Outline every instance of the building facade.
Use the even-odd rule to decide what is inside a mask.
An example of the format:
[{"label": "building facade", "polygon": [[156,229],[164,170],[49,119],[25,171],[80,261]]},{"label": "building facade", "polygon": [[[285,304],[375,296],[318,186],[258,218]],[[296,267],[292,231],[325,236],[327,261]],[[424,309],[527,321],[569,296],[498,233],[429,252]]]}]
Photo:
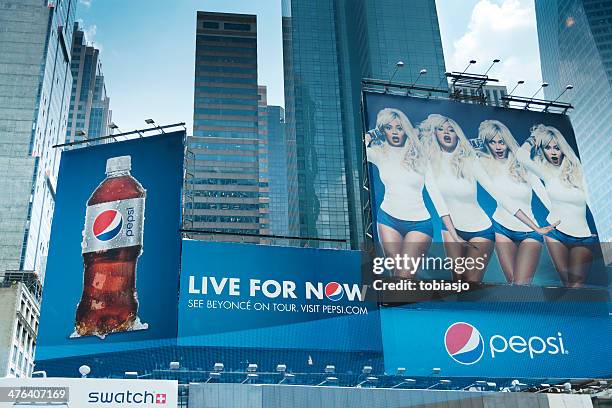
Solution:
[{"label": "building facade", "polygon": [[72,34],[77,0],[42,1],[38,0],[0,0],[0,99],[0,270],[26,270],[35,271],[43,282],[54,203],[56,180],[59,167],[60,151],[52,146],[65,141],[72,76],[70,70]]},{"label": "building facade", "polygon": [[110,98],[108,97],[98,49],[87,44],[84,31],[79,26],[78,22],[74,24],[72,47],[71,71],[73,79],[72,90],[70,98],[70,110],[66,140],[71,142],[97,138],[110,134],[109,126],[111,122]]},{"label": "building facade", "polygon": [[193,201],[187,204],[186,215],[191,228],[210,233],[200,234],[195,238],[236,241],[260,242],[256,236],[269,233],[268,212],[267,172],[265,162],[266,144],[258,125],[260,118],[264,111],[260,112],[257,79],[257,36],[256,17],[252,15],[198,12],[197,23],[193,136],[189,138],[189,147],[193,155],[188,171],[192,175],[186,182],[186,188]]},{"label": "building facade", "polygon": [[[318,238],[317,245],[348,248],[360,248],[364,242],[362,190],[362,123],[360,107],[362,77],[408,82],[415,81],[422,68],[428,69],[428,74],[418,80],[420,84],[440,87],[443,82],[445,68],[435,4],[435,0],[416,0],[408,3],[401,0],[283,0],[282,20],[284,59],[285,101],[287,136],[290,146],[295,145],[297,190],[295,196],[290,198],[290,211],[297,212],[298,224],[292,226],[295,233],[304,238]],[[397,61],[404,61],[404,68],[396,70]]]},{"label": "building facade", "polygon": [[33,371],[36,342],[36,335],[38,328],[40,313],[40,299],[36,298],[25,283],[2,276],[0,283],[0,329],[0,377],[30,377]]},{"label": "building facade", "polygon": [[289,157],[290,151],[288,147],[285,129],[285,115],[284,108],[279,106],[267,105],[267,112],[268,161],[269,178],[270,200],[269,206],[270,222],[270,230],[273,235],[280,236],[289,236],[289,182],[290,166],[295,160]]},{"label": "building facade", "polygon": [[573,85],[573,89],[564,93],[560,100],[571,103],[575,108],[569,112],[574,127],[591,199],[590,207],[594,215],[601,242],[612,242],[612,215],[609,210],[609,202],[612,198],[612,190],[609,173],[610,147],[610,138],[612,134],[612,3],[608,0],[536,0],[535,4],[543,79],[550,84],[545,90],[546,99],[555,99],[562,93],[568,84]]}]

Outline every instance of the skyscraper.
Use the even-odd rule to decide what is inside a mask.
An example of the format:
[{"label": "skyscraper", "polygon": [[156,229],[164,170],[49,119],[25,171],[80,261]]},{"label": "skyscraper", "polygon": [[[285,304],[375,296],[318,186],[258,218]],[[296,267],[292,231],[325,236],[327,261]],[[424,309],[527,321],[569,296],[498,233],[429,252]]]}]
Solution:
[{"label": "skyscraper", "polygon": [[[362,161],[360,99],[361,79],[365,77],[406,82],[415,81],[422,68],[428,69],[428,74],[418,80],[420,84],[439,86],[445,70],[435,0],[416,0],[408,2],[401,0],[283,0],[283,34],[287,138],[290,144],[294,143],[297,163],[297,197],[290,197],[290,202],[296,202],[300,220],[295,232],[303,237],[339,240],[327,245],[357,248],[364,242],[361,177]],[[404,68],[396,69],[397,61],[404,61]]]},{"label": "skyscraper", "polygon": [[289,169],[292,161],[289,157],[290,151],[287,144],[285,129],[285,115],[283,107],[267,105],[267,122],[269,179],[270,199],[269,207],[270,221],[270,230],[273,235],[282,236],[290,235],[289,228],[289,187],[288,183],[290,170]]},{"label": "skyscraper", "polygon": [[187,205],[186,217],[190,222],[192,228],[211,232],[197,237],[220,240],[260,242],[256,236],[268,233],[267,203],[268,199],[265,160],[266,145],[258,126],[260,115],[258,104],[259,98],[257,80],[257,36],[256,17],[252,15],[198,12],[197,25],[193,137],[189,138],[189,146],[194,155],[193,162],[187,165],[194,178],[187,179],[186,186],[194,202]]},{"label": "skyscraper", "polygon": [[35,270],[43,281],[54,202],[55,187],[59,165],[60,151],[51,146],[65,141],[70,92],[72,84],[70,65],[73,26],[77,0],[42,1],[38,0],[0,0],[0,89],[0,270]]},{"label": "skyscraper", "polygon": [[73,81],[70,103],[70,110],[66,140],[71,142],[80,140],[93,139],[110,134],[109,127],[112,113],[109,108],[110,99],[107,95],[105,83],[98,49],[87,44],[85,34],[77,22],[74,26],[72,46],[72,54],[71,69]]},{"label": "skyscraper", "polygon": [[[0,341],[0,376],[29,376],[32,371],[38,322],[40,294],[32,290],[43,282],[54,204],[56,181],[59,168],[60,151],[51,147],[65,141],[72,76],[70,70],[70,55],[76,0],[43,1],[39,0],[0,0],[0,280],[0,326],[3,332]],[[32,286],[24,285],[24,280],[29,280]]]},{"label": "skyscraper", "polygon": [[609,0],[536,0],[535,4],[543,79],[550,84],[545,90],[546,99],[555,99],[563,92],[568,84],[574,86],[573,90],[565,92],[560,99],[571,103],[574,107],[570,114],[575,131],[591,199],[590,207],[593,213],[602,242],[612,242],[612,215],[609,210],[609,202],[612,196],[609,172],[610,142],[612,130],[612,4]]}]

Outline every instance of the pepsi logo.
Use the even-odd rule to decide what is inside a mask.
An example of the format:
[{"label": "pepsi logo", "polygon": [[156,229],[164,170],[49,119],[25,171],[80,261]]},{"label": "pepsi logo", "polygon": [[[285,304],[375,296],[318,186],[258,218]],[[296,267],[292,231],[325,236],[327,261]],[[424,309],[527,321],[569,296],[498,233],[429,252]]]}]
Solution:
[{"label": "pepsi logo", "polygon": [[102,212],[96,216],[92,227],[94,236],[100,241],[108,241],[116,237],[120,233],[123,223],[123,217],[119,211],[110,209]]},{"label": "pepsi logo", "polygon": [[325,294],[328,299],[335,302],[340,300],[342,299],[344,295],[344,291],[342,287],[339,283],[335,282],[329,282],[325,287]]},{"label": "pepsi logo", "polygon": [[467,323],[462,322],[458,322],[451,325],[447,330],[444,337],[446,351],[452,359],[461,364],[466,365],[474,364],[482,358],[484,351],[484,341],[479,331],[473,326]]}]

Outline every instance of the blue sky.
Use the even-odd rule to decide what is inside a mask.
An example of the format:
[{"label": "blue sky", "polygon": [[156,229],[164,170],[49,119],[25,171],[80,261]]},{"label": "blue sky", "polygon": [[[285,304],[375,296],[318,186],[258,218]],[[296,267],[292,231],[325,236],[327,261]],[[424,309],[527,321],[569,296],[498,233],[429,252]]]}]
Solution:
[{"label": "blue sky", "polygon": [[[280,0],[178,0],[169,2],[160,0],[79,0],[77,18],[82,20],[88,39],[101,49],[103,67],[113,112],[113,121],[124,131],[145,127],[144,118],[152,118],[161,124],[185,121],[191,127],[192,117],[196,10],[257,14],[258,18],[258,49],[259,83],[268,87],[268,104],[284,105],[283,86],[281,20]],[[493,58],[501,58],[503,63],[490,73],[506,79],[510,88],[519,78],[527,81],[520,94],[531,96],[541,81],[533,5],[533,0],[436,0],[439,17],[447,70],[462,70],[471,57],[478,61],[473,72],[485,71]]]}]

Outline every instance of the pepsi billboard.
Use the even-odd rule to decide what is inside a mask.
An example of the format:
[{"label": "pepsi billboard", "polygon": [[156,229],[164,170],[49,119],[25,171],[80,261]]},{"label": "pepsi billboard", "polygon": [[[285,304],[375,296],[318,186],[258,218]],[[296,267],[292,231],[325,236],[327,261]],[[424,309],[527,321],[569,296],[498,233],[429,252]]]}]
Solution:
[{"label": "pepsi billboard", "polygon": [[184,141],[185,132],[175,132],[161,135],[69,150],[62,153],[42,304],[36,361],[72,356],[120,351],[175,343],[177,322],[176,303],[180,257],[181,195],[183,175]]},{"label": "pepsi billboard", "polygon": [[[364,151],[367,159],[372,213],[372,234],[379,258],[396,259],[373,273],[415,280],[443,279],[458,282],[607,289],[611,279],[603,261],[597,231],[589,206],[589,193],[572,126],[566,115],[470,104],[447,100],[364,92]],[[414,261],[400,266],[402,258]]]},{"label": "pepsi billboard", "polygon": [[394,307],[381,309],[381,321],[385,354],[385,370],[392,373],[397,367],[407,367],[411,375],[430,375],[433,367],[440,368],[442,376],[468,376],[558,378],[582,378],[605,377],[612,375],[612,346],[609,341],[612,336],[612,325],[607,315],[595,313],[589,305],[581,304],[566,305],[566,310],[554,309],[535,311],[529,307],[513,304],[509,307],[480,303],[478,307],[468,306],[459,309],[445,305],[423,309],[417,306]]},{"label": "pepsi billboard", "polygon": [[183,249],[179,305],[179,333],[177,342],[179,346],[207,346],[278,349],[301,349],[354,352],[359,351],[382,352],[379,315],[377,305],[368,294],[369,287],[362,282],[362,252],[355,251],[266,246],[260,245],[183,240]]}]

